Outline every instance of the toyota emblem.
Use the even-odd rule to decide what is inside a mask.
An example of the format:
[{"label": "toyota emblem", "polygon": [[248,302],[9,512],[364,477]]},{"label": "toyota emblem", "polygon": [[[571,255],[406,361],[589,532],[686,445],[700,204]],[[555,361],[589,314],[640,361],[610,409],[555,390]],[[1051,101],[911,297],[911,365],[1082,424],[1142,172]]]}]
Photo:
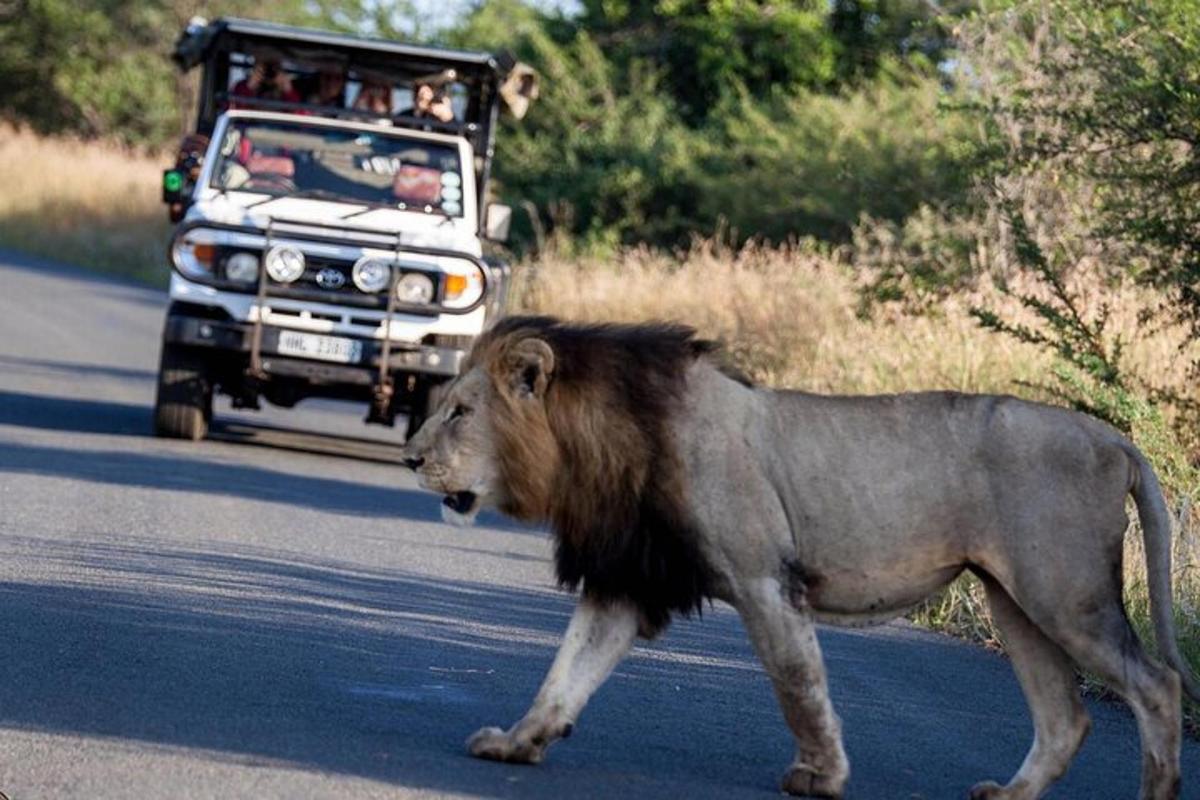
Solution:
[{"label": "toyota emblem", "polygon": [[344,273],[336,268],[327,267],[320,270],[317,274],[315,279],[317,284],[323,289],[332,290],[340,289],[346,282],[346,278]]}]

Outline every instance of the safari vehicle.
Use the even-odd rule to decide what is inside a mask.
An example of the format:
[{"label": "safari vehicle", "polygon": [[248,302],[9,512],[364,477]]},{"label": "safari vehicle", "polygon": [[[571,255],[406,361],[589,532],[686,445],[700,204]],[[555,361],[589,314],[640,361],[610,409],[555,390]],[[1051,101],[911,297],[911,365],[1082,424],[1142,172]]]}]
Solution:
[{"label": "safari vehicle", "polygon": [[[195,19],[180,36],[173,56],[182,70],[202,68],[195,133],[185,139],[174,167],[163,173],[163,198],[177,227],[168,251],[172,269],[154,416],[155,432],[162,436],[199,440],[207,433],[216,392],[228,395],[234,407],[258,409],[261,399],[286,408],[309,396],[365,401],[368,422],[392,425],[400,413],[414,432],[437,399],[439,388],[456,374],[472,340],[503,307],[510,273],[506,264],[485,255],[484,242],[505,239],[512,210],[486,202],[496,126],[501,104],[520,116],[537,89],[530,70],[493,54],[440,49],[237,19],[219,19],[211,24]],[[455,109],[449,121],[400,110],[420,86],[428,86]],[[355,108],[354,98],[370,86],[386,97],[386,108]],[[250,76],[290,87],[286,94],[247,91]],[[332,100],[315,91],[321,80],[342,88]]]}]

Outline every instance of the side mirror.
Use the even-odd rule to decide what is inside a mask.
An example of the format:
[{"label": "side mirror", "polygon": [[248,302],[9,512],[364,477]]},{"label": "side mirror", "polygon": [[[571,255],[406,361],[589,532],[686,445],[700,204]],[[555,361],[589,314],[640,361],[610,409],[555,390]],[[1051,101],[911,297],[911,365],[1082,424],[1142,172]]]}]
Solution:
[{"label": "side mirror", "polygon": [[484,236],[489,240],[498,243],[505,243],[509,236],[513,214],[512,207],[501,204],[489,204],[486,209]]}]

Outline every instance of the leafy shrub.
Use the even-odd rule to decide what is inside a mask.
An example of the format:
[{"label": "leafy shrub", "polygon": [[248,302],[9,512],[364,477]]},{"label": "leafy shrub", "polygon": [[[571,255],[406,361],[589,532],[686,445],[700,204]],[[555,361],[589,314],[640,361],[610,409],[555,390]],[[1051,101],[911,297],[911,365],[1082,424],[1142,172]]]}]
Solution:
[{"label": "leafy shrub", "polygon": [[781,94],[764,103],[743,95],[729,102],[716,114],[706,140],[713,143],[701,162],[698,181],[702,188],[699,215],[708,222],[722,218],[743,234],[778,241],[791,236],[813,235],[827,240],[846,241],[863,215],[899,223],[924,205],[939,206],[963,202],[969,183],[960,161],[969,148],[966,130],[955,117],[943,115],[938,107],[943,88],[932,78],[885,82],[839,95],[808,93],[791,96]]},{"label": "leafy shrub", "polygon": [[984,176],[993,183],[1033,172],[1053,175],[1087,193],[1077,197],[1090,239],[1126,251],[1125,268],[1139,280],[1166,291],[1179,318],[1189,320],[1200,335],[1200,31],[1194,22],[1200,14],[1200,0],[1139,1],[1111,0],[1054,0],[1050,3],[1006,0],[989,4],[989,10],[968,26],[968,41],[980,44],[974,64],[988,73],[978,97],[979,118],[992,131],[993,162]]}]

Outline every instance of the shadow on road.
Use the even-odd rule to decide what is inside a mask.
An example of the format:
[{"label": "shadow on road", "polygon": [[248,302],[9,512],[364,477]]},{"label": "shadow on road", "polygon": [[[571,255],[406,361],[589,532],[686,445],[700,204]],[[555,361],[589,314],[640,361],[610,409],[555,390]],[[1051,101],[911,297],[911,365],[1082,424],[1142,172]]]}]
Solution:
[{"label": "shadow on road", "polygon": [[[438,501],[433,494],[397,487],[322,476],[339,472],[316,461],[311,470],[320,474],[273,470],[267,467],[204,459],[215,453],[201,444],[194,445],[194,459],[171,451],[151,453],[112,449],[95,450],[0,441],[0,473],[44,475],[113,485],[196,492],[288,504],[299,507],[354,516],[392,518],[426,522],[441,520]],[[149,436],[149,408],[130,404],[0,391],[0,424],[75,433]],[[394,466],[400,472],[397,447],[387,442],[314,433],[235,420],[215,422],[212,440]],[[542,535],[535,530],[514,525],[487,511],[480,521],[509,531]]]},{"label": "shadow on road", "polygon": [[432,521],[441,519],[438,504],[432,495],[398,487],[370,485],[361,482],[279,471],[250,465],[185,458],[172,454],[152,454],[110,450],[86,450],[0,442],[0,472],[53,476],[115,485],[205,493],[287,504],[302,508],[360,516]]},{"label": "shadow on road", "polygon": [[[112,274],[7,248],[0,248],[0,260],[5,270],[17,270],[64,281],[87,284],[90,292],[117,298],[124,302],[133,302],[165,310],[168,300],[165,288],[157,288],[138,281],[130,277]],[[163,276],[169,275],[169,269],[164,265]]]},{"label": "shadow on road", "polygon": [[151,409],[146,406],[97,400],[88,398],[67,398],[48,395],[32,394],[0,390],[0,424],[57,431],[94,434],[149,435],[151,431]]},{"label": "shadow on road", "polygon": [[366,438],[337,435],[259,423],[252,423],[239,419],[226,419],[218,418],[213,422],[208,438],[215,441],[316,455],[329,456],[398,466],[402,465],[400,454],[400,443]]},{"label": "shadow on road", "polygon": [[[758,710],[716,695],[701,708],[679,691],[697,682],[720,684],[720,674],[752,669],[743,653],[720,665],[671,663],[672,653],[656,649],[659,659],[634,657],[591,711],[583,731],[539,770],[477,762],[464,756],[463,740],[482,723],[511,723],[525,710],[568,617],[572,600],[562,595],[455,582],[437,583],[408,575],[266,554],[155,550],[143,545],[85,546],[39,543],[44,559],[68,562],[93,578],[76,586],[0,582],[0,635],[4,642],[4,679],[0,681],[0,725],[12,728],[119,738],[214,751],[213,758],[264,760],[436,790],[530,797],[611,797],[623,785],[631,796],[669,796],[668,786],[694,797],[766,796],[787,755],[787,740],[765,685],[759,685]],[[722,729],[744,726],[723,756],[711,756]],[[619,780],[598,785],[584,775],[601,769]],[[640,739],[637,748],[620,741],[632,732]],[[697,723],[716,739],[697,739]],[[679,718],[679,709],[690,704],[692,717]],[[769,737],[766,758],[757,744]]]},{"label": "shadow on road", "polygon": [[[0,390],[0,424],[73,433],[149,436],[152,431],[151,406],[81,398],[71,398]],[[217,417],[212,424],[208,439],[213,441],[400,466],[398,444],[382,440],[339,435]],[[139,370],[92,366],[80,372],[134,380]],[[75,365],[58,362],[34,362],[0,356],[0,370],[5,362],[21,362],[40,369],[74,370]],[[147,373],[148,379],[153,379],[153,373]]]}]

